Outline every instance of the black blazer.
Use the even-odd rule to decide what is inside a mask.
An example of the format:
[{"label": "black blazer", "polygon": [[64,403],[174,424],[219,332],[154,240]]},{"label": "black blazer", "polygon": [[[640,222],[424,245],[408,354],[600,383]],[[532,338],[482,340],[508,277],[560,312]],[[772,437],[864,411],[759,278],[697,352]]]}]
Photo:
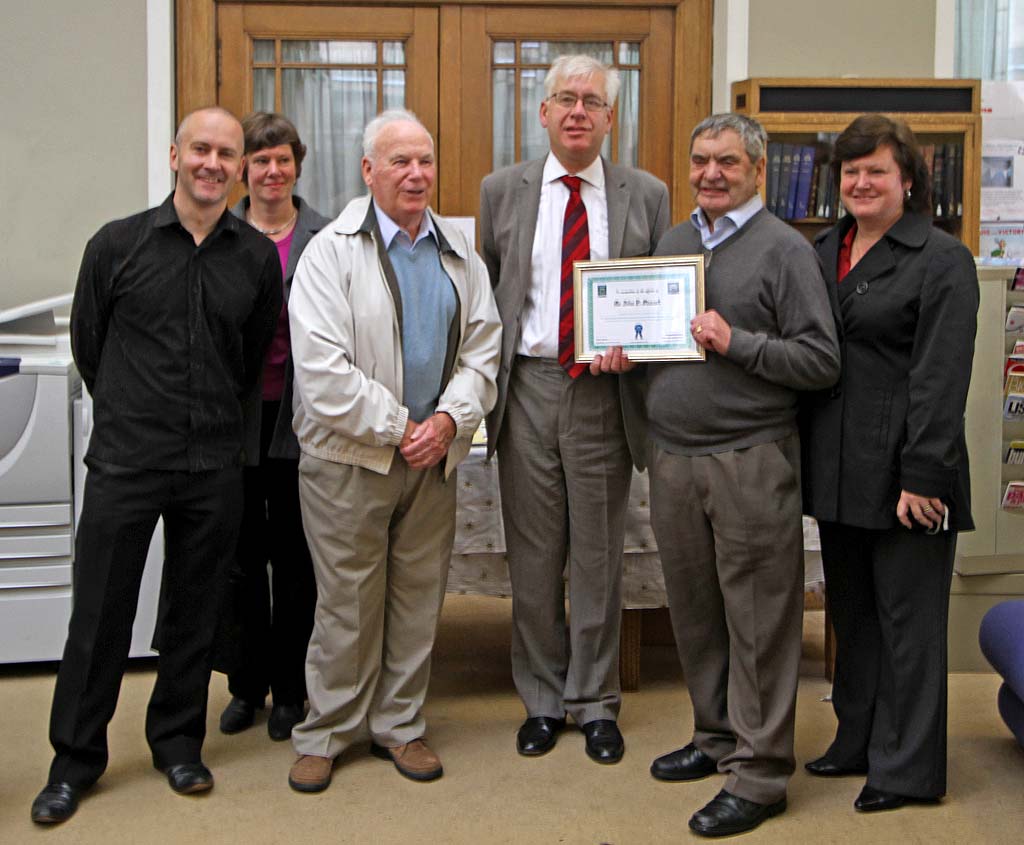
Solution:
[{"label": "black blazer", "polygon": [[979,291],[972,254],[959,241],[932,226],[929,218],[905,213],[837,286],[837,262],[840,243],[854,222],[849,216],[815,240],[841,332],[842,375],[835,388],[803,396],[801,414],[804,511],[817,519],[880,530],[898,525],[895,510],[901,490],[940,499],[950,507],[950,528],[957,530],[971,529],[968,455],[964,438],[964,412],[972,365]]},{"label": "black blazer", "polygon": [[[275,427],[269,449],[269,457],[298,460],[300,452],[297,439],[292,428],[293,364],[289,353],[285,375],[285,386],[277,419],[269,422]],[[298,212],[284,280],[284,298],[287,303],[293,278],[300,256],[313,236],[331,221],[313,209],[298,196],[293,195],[293,202]],[[244,421],[243,440],[246,466],[254,466],[259,463],[261,426],[268,422],[262,420],[262,371],[256,388],[243,403]],[[251,200],[247,195],[232,208],[232,213],[244,220]]]}]

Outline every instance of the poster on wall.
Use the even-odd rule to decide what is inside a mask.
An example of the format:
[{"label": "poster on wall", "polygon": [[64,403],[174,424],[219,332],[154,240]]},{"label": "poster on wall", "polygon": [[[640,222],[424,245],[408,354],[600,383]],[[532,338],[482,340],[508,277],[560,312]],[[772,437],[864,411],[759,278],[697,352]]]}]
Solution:
[{"label": "poster on wall", "polygon": [[981,175],[981,220],[986,221],[1024,220],[1024,140],[1001,139],[987,140],[983,140]]},{"label": "poster on wall", "polygon": [[1024,265],[1024,222],[982,222],[980,227],[979,250],[979,256],[988,263],[1003,263],[1015,266]]},{"label": "poster on wall", "polygon": [[[985,81],[982,85],[982,105],[981,220],[993,222],[1024,221],[1024,82],[1003,82]],[[983,258],[990,253],[983,246],[980,251]]]}]

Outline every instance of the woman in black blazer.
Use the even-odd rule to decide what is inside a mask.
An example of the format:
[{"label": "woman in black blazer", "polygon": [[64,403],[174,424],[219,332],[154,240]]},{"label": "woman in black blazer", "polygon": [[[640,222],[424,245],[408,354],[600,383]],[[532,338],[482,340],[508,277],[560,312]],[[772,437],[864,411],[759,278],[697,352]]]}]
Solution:
[{"label": "woman in black blazer", "polygon": [[292,727],[305,717],[305,654],[312,629],[316,595],[312,563],[303,531],[298,494],[298,442],[292,430],[292,368],[287,310],[291,284],[301,254],[314,235],[330,222],[293,193],[306,150],[293,123],[277,113],[256,112],[243,119],[246,164],[242,174],[249,193],[231,210],[277,244],[284,283],[284,303],[274,338],[266,355],[259,388],[246,405],[244,492],[243,519],[221,635],[219,669],[227,671],[232,698],[220,717],[220,731],[231,735],[253,725],[256,711],[263,709],[268,690],[274,701],[267,724],[268,736],[277,742],[290,738]]},{"label": "woman in black blazer", "polygon": [[957,531],[973,529],[963,417],[971,370],[979,293],[973,257],[958,240],[932,227],[929,174],[913,134],[905,124],[878,114],[858,117],[837,139],[833,162],[847,216],[815,241],[841,330],[843,367],[840,381],[832,390],[809,396],[802,410],[805,510],[819,521],[829,614],[835,628],[837,650],[833,702],[838,720],[837,736],[823,756],[805,765],[817,776],[868,775],[854,808],[866,812],[940,799],[946,789],[946,648],[948,603]]}]

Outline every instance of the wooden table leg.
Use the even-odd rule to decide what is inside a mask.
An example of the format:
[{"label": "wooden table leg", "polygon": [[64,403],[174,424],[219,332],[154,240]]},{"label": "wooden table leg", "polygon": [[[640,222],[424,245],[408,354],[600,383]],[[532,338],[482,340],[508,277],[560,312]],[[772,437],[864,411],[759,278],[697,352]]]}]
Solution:
[{"label": "wooden table leg", "polygon": [[620,639],[620,659],[619,663],[621,687],[623,691],[635,691],[639,688],[640,674],[640,653],[642,622],[642,609],[623,609]]}]

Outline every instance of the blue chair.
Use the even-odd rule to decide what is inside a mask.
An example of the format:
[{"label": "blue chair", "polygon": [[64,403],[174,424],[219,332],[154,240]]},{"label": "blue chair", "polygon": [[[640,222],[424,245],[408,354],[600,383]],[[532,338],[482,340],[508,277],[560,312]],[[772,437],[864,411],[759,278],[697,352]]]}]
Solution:
[{"label": "blue chair", "polygon": [[987,612],[982,621],[979,634],[981,650],[987,659],[1004,680],[998,694],[998,706],[1000,714],[1019,744],[1024,748],[1024,600],[1009,600],[994,606]]}]

